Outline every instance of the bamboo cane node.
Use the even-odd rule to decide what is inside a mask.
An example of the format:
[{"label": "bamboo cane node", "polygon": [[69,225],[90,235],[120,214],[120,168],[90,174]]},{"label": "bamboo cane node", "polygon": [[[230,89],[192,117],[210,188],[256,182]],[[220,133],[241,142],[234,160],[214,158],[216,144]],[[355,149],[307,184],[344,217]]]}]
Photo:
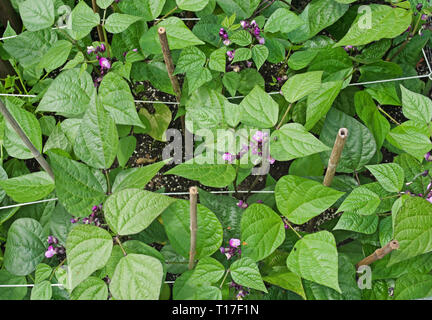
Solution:
[{"label": "bamboo cane node", "polygon": [[163,27],[159,27],[158,29],[158,33],[161,35],[165,34],[166,33],[166,29]]},{"label": "bamboo cane node", "polygon": [[349,132],[347,128],[340,128],[338,134],[339,137],[343,139],[346,139],[348,136],[348,132]]}]

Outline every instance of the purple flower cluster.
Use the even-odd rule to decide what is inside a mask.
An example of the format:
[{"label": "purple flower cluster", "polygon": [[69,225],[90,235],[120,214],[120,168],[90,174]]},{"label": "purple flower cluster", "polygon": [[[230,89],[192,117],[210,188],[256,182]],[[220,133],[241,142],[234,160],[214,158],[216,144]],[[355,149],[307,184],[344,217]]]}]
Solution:
[{"label": "purple flower cluster", "polygon": [[59,242],[57,238],[51,235],[49,237],[48,235],[47,241],[49,245],[45,253],[45,257],[48,258],[50,258],[57,254],[65,254],[65,248],[62,246],[58,246]]},{"label": "purple flower cluster", "polygon": [[232,51],[227,51],[228,60],[231,61],[234,59],[235,51],[236,50],[230,50]]},{"label": "purple flower cluster", "polygon": [[431,162],[432,160],[432,156],[431,152],[427,152],[424,156],[425,160],[429,162]]},{"label": "purple flower cluster", "polygon": [[[268,142],[268,133],[258,130],[252,137],[253,141],[251,141],[249,145],[243,145],[239,153],[235,154],[230,154],[232,153],[227,152],[222,155],[222,159],[228,163],[232,163],[235,159],[239,160],[250,150],[253,155],[257,155],[261,157],[263,154],[263,148],[264,144]],[[276,160],[269,155],[267,160],[268,160],[270,164],[273,164]]]},{"label": "purple flower cluster", "polygon": [[[123,52],[123,55],[125,58],[128,53],[128,51],[124,51],[126,52]],[[135,48],[131,50],[134,52],[138,52],[138,50],[139,49]]]},{"label": "purple flower cluster", "polygon": [[229,286],[230,288],[234,288],[235,291],[237,291],[236,298],[239,300],[243,300],[241,299],[250,293],[249,290],[242,286],[238,284],[233,281],[232,280]]},{"label": "purple flower cluster", "polygon": [[106,50],[106,48],[104,44],[102,42],[100,45],[96,47],[92,46],[88,46],[87,49],[87,54],[96,53],[96,54],[105,52]]},{"label": "purple flower cluster", "polygon": [[220,28],[219,33],[219,35],[223,41],[224,45],[228,46],[229,45],[231,44],[231,40],[230,42],[229,37],[227,31],[223,28]]},{"label": "purple flower cluster", "polygon": [[246,209],[247,207],[248,209],[248,204],[244,201],[243,200],[239,200],[239,201],[236,205],[240,208]]},{"label": "purple flower cluster", "polygon": [[[102,204],[100,204],[92,207],[92,212],[88,217],[84,217],[82,220],[82,223],[85,224],[92,224],[98,227],[102,225],[101,224],[100,220],[97,216],[98,213],[101,212],[102,208]],[[74,217],[70,219],[71,224],[72,223],[76,223],[80,221],[80,218],[76,218]]]},{"label": "purple flower cluster", "polygon": [[220,247],[220,252],[226,256],[228,260],[234,256],[238,254],[239,255],[241,255],[241,249],[239,248],[241,244],[241,243],[240,239],[232,238],[229,241],[229,247]]},{"label": "purple flower cluster", "polygon": [[248,21],[242,20],[240,23],[243,29],[248,31],[255,37],[258,42],[258,43],[263,45],[265,43],[265,39],[261,36],[261,30],[258,26],[255,20],[253,20],[249,23]]}]

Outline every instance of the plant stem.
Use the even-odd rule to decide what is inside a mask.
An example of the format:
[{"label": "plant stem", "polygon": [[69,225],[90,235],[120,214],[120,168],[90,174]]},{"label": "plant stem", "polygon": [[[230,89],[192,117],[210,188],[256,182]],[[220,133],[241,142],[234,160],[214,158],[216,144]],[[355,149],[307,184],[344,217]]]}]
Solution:
[{"label": "plant stem", "polygon": [[[104,40],[102,28],[100,24],[97,25],[97,30],[100,43],[101,42],[105,42]],[[94,13],[99,13],[98,7],[96,3],[96,0],[92,0],[92,8]]]},{"label": "plant stem", "polygon": [[104,170],[104,173],[106,177],[107,183],[107,194],[111,194],[111,188],[110,181],[109,177],[108,170]]},{"label": "plant stem", "polygon": [[178,8],[177,6],[175,7],[166,14],[163,17],[156,21],[154,25],[156,25],[170,15],[175,12]]},{"label": "plant stem", "polygon": [[15,63],[16,62],[12,62],[12,66],[15,71],[17,74],[19,78],[19,80],[23,89],[26,95],[27,93],[28,95],[28,92],[25,86],[22,78],[18,68]]},{"label": "plant stem", "polygon": [[386,61],[391,61],[399,55],[403,50],[409,42],[415,35],[417,31],[418,26],[421,19],[421,14],[417,15],[419,16],[415,25],[415,26],[412,31],[408,36],[408,37],[401,45],[396,53],[391,57],[386,59]]},{"label": "plant stem", "polygon": [[107,56],[109,57],[111,56],[110,49],[110,44],[108,43],[108,39],[106,31],[104,24],[105,22],[106,10],[105,8],[103,16],[102,29],[104,36],[105,41],[104,41],[106,46],[107,52]]},{"label": "plant stem", "polygon": [[225,274],[224,279],[223,277],[222,281],[220,285],[220,289],[222,289],[222,287],[230,271],[230,269],[228,269]]},{"label": "plant stem", "polygon": [[377,107],[379,110],[380,111],[385,115],[394,123],[398,125],[400,125],[400,123],[391,116],[384,110],[383,110],[381,106],[377,105],[379,106]]},{"label": "plant stem", "polygon": [[65,258],[52,272],[50,276],[49,281],[51,281],[53,277],[54,276],[56,271],[64,264],[67,259]]},{"label": "plant stem", "polygon": [[282,125],[291,108],[293,104],[294,103],[290,103],[285,112],[282,118],[276,128],[277,131]]},{"label": "plant stem", "polygon": [[300,239],[302,239],[302,237],[294,228],[286,218],[284,217],[283,219],[284,221],[290,228],[299,238]]},{"label": "plant stem", "polygon": [[239,170],[240,165],[239,162],[241,160],[237,159],[236,164],[236,171],[235,178],[233,182],[234,190],[235,190],[235,194],[236,198],[238,196],[238,192],[237,181]]},{"label": "plant stem", "polygon": [[116,241],[120,247],[122,251],[124,256],[127,256],[127,254],[122,245],[119,239],[119,238],[118,234],[115,238]]}]

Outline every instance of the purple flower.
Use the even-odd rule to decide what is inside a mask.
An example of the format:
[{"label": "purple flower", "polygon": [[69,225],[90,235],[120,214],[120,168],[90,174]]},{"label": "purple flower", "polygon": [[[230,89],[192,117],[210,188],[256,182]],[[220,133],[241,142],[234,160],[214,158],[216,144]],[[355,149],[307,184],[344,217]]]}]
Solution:
[{"label": "purple flower", "polygon": [[106,48],[104,44],[102,43],[99,47],[99,51],[101,52],[105,52]]},{"label": "purple flower", "polygon": [[93,212],[98,211],[98,205],[97,207],[96,205],[92,207],[92,210]]},{"label": "purple flower", "polygon": [[250,26],[254,28],[257,27],[257,24],[255,20],[252,20],[250,24]]},{"label": "purple flower", "polygon": [[250,61],[246,61],[246,64],[248,68],[251,68],[252,66],[252,62]]},{"label": "purple flower", "polygon": [[253,31],[253,32],[255,36],[259,36],[260,34],[260,28],[259,27],[255,27]]},{"label": "purple flower", "polygon": [[229,46],[231,43],[232,42],[228,39],[227,39],[223,41],[223,43],[225,46]]},{"label": "purple flower", "polygon": [[263,132],[259,130],[257,131],[256,131],[252,138],[254,140],[257,142],[263,142],[264,138],[268,136],[268,134]]},{"label": "purple flower", "polygon": [[84,224],[89,224],[90,222],[89,218],[83,218],[83,220],[82,220]]},{"label": "purple flower", "polygon": [[416,9],[419,11],[421,11],[423,7],[423,4],[422,3],[418,3],[416,6]]},{"label": "purple flower", "polygon": [[424,155],[425,160],[430,162],[431,160],[432,162],[432,156],[431,152],[429,152]]},{"label": "purple flower", "polygon": [[246,209],[248,206],[248,204],[242,200],[239,200],[239,201],[236,205],[241,208]]},{"label": "purple flower", "polygon": [[92,46],[88,46],[87,49],[87,53],[90,54],[96,51],[96,49]]},{"label": "purple flower", "polygon": [[426,21],[428,17],[426,14],[422,14],[421,19],[421,20]]},{"label": "purple flower", "polygon": [[227,248],[221,247],[220,246],[220,251],[223,255],[225,253],[226,249]]},{"label": "purple flower", "polygon": [[265,39],[262,37],[258,37],[257,39],[260,45],[261,43],[261,45],[265,44]]},{"label": "purple flower", "polygon": [[47,240],[48,244],[58,244],[58,239],[56,237],[49,235],[51,236],[48,236]]},{"label": "purple flower", "polygon": [[255,202],[262,204],[263,202],[263,200],[258,200]]},{"label": "purple flower", "polygon": [[243,20],[241,22],[240,20],[240,25],[241,25],[243,29],[247,29],[249,27],[249,23],[247,21]]},{"label": "purple flower", "polygon": [[56,252],[52,245],[50,245],[45,253],[45,257],[48,258],[49,258],[53,257],[56,253]]},{"label": "purple flower", "polygon": [[139,49],[135,48],[131,50],[134,52],[138,52],[138,50]]},{"label": "purple flower", "polygon": [[232,61],[234,58],[235,50],[231,50],[233,51],[227,51],[227,55],[229,59],[229,61]]},{"label": "purple flower", "polygon": [[79,220],[79,218],[71,218],[70,221],[72,223],[77,223]]},{"label": "purple flower", "polygon": [[432,203],[432,197],[429,197],[425,199],[431,203]]},{"label": "purple flower", "polygon": [[271,165],[274,164],[275,160],[275,159],[270,156],[269,155],[268,160]]},{"label": "purple flower", "polygon": [[234,156],[230,153],[226,152],[228,153],[224,153],[222,157],[222,158],[224,161],[228,161],[229,163],[233,162],[234,158]]},{"label": "purple flower", "polygon": [[346,45],[348,46],[344,46],[344,50],[348,52],[349,51],[354,48],[353,47],[352,45]]},{"label": "purple flower", "polygon": [[425,177],[429,174],[429,170],[425,170],[421,175],[421,176]]},{"label": "purple flower", "polygon": [[240,239],[232,238],[229,241],[229,245],[233,248],[237,248],[239,247],[241,243]]},{"label": "purple flower", "polygon": [[102,57],[100,58],[99,59],[99,63],[102,69],[109,69],[111,68],[111,64],[109,60],[106,58]]}]

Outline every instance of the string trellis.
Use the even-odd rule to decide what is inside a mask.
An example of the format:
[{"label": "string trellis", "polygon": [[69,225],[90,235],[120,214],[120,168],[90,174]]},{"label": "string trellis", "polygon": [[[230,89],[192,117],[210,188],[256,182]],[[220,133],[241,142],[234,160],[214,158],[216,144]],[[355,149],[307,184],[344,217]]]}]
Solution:
[{"label": "string trellis", "polygon": [[[432,50],[422,48],[422,52],[428,69],[428,74],[422,75],[403,77],[381,80],[353,83],[348,84],[347,86],[366,85],[390,82],[427,78],[432,79],[432,69],[429,56],[432,56]],[[209,191],[213,194],[230,194],[239,193],[262,194],[274,193],[274,190],[255,190],[251,191],[239,190],[237,191],[224,190],[220,191]],[[0,207],[0,210],[8,209],[42,203],[57,201],[59,198],[52,198],[31,202],[21,203]],[[165,101],[134,100],[135,103],[146,103],[175,105],[179,105],[179,102]],[[36,98],[38,95],[24,94],[14,94],[0,93],[0,96],[9,97],[32,98]],[[0,284],[0,288],[27,287],[34,287],[34,284]],[[159,193],[163,195],[172,196],[189,195],[189,192],[169,192],[165,193]],[[199,21],[201,18],[181,18],[181,20],[188,21]],[[18,37],[18,35],[13,35],[1,38],[0,41],[1,41]],[[246,96],[226,97],[230,100],[243,98]],[[52,28],[54,30],[66,28],[68,26],[61,26]],[[52,287],[63,287],[63,284],[51,284]],[[270,95],[274,95],[281,94],[281,92],[269,92]],[[175,281],[165,281],[165,283],[171,284]],[[161,19],[156,19],[157,21]]]}]

